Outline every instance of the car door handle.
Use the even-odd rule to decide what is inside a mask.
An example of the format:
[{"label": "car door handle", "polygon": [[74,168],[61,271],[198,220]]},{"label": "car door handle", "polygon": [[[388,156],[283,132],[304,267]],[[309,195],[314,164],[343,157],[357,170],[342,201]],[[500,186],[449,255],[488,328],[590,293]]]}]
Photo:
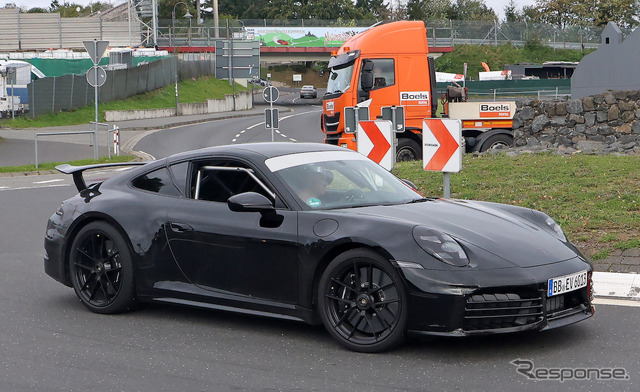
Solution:
[{"label": "car door handle", "polygon": [[193,231],[193,227],[187,224],[171,222],[170,225],[171,230],[175,232],[186,232]]}]

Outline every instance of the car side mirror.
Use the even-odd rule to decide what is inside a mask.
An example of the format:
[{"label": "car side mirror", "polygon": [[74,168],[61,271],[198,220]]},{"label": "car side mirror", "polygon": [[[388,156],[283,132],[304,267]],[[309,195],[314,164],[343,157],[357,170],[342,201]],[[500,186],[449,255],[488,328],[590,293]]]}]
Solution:
[{"label": "car side mirror", "polygon": [[401,179],[402,182],[407,186],[412,189],[416,191],[418,191],[418,187],[412,182],[409,180],[405,179]]},{"label": "car side mirror", "polygon": [[238,212],[272,212],[276,210],[272,202],[268,198],[261,194],[254,192],[244,192],[230,197],[227,201],[228,206],[231,211]]},{"label": "car side mirror", "polygon": [[364,59],[363,62],[360,78],[361,89],[366,92],[370,91],[374,86],[374,82],[373,71],[374,65],[372,61]]}]

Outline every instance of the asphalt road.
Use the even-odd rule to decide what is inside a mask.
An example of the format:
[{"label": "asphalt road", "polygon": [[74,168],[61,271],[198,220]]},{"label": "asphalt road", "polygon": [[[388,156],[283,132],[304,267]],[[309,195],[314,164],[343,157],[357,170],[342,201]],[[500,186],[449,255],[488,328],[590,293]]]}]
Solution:
[{"label": "asphalt road", "polygon": [[[115,316],[94,315],[81,305],[73,291],[49,278],[43,271],[43,238],[46,220],[64,200],[76,192],[68,175],[52,174],[38,176],[0,177],[0,391],[295,391],[544,391],[562,389],[593,391],[640,391],[640,341],[637,330],[640,320],[640,307],[598,305],[595,317],[580,324],[553,331],[493,337],[463,338],[414,338],[401,348],[390,353],[370,355],[350,352],[337,345],[322,328],[290,321],[156,304],[148,304],[133,312]],[[237,142],[270,140],[271,134],[265,130],[260,118],[225,120],[158,132],[142,139],[136,147],[159,157],[188,148]],[[304,142],[318,134],[316,124],[319,108],[302,105],[282,116],[280,139],[293,138]],[[584,369],[600,369],[603,377],[615,370],[623,375],[621,380],[597,379],[593,370],[586,378]],[[544,380],[552,371],[578,376],[579,380]]]},{"label": "asphalt road", "polygon": [[264,118],[260,116],[222,120],[194,124],[158,131],[144,137],[135,145],[135,149],[150,154],[156,158],[165,157],[174,153],[206,147],[229,144],[250,143],[273,141],[288,142],[294,141],[303,142],[315,142],[322,143],[324,136],[320,129],[320,122],[321,106],[302,105],[300,106],[291,106],[291,111],[283,112],[280,116],[279,129],[273,132],[264,128]]},{"label": "asphalt road", "polygon": [[[640,341],[637,330],[640,320],[640,308],[600,305],[594,318],[567,328],[545,332],[481,338],[415,338],[394,352],[372,355],[354,353],[339,347],[323,329],[295,322],[156,304],[149,304],[136,311],[116,316],[93,315],[80,304],[72,290],[54,281],[43,273],[43,237],[46,220],[64,199],[75,193],[75,188],[60,174],[0,178],[0,214],[3,223],[0,230],[0,391],[229,391],[234,390],[271,391],[539,391],[562,389],[597,391],[636,391],[640,389]],[[519,359],[531,361],[539,376],[544,376],[545,369],[561,368],[576,375],[584,368],[617,369],[629,379],[557,381],[527,379],[512,362]]]}]

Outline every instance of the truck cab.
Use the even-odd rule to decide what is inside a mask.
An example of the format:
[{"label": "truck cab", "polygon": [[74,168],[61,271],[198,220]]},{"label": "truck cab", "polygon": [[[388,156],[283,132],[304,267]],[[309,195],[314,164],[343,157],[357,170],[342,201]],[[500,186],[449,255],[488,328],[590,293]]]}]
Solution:
[{"label": "truck cab", "polygon": [[[344,108],[359,105],[368,105],[370,119],[375,119],[381,116],[381,108],[391,106],[403,106],[405,113],[405,131],[397,134],[396,161],[416,160],[422,158],[422,119],[435,117],[438,101],[436,95],[436,76],[434,59],[429,56],[426,27],[423,21],[399,21],[375,26],[349,39],[333,54],[329,64],[329,77],[326,93],[323,97],[323,113],[321,119],[321,127],[326,136],[323,142],[357,150],[355,129],[345,133]],[[506,134],[504,141],[511,135],[508,129],[497,130],[485,128],[486,121],[479,122],[474,118],[461,118],[466,126],[480,128],[465,130],[470,139],[466,144],[481,148],[485,138],[494,133]],[[447,103],[461,99],[448,98]],[[508,122],[501,121],[502,126]]]},{"label": "truck cab", "polygon": [[435,69],[432,58],[428,56],[427,36],[424,22],[416,21],[400,21],[376,26],[349,39],[335,54],[329,63],[330,73],[327,88],[327,93],[323,98],[323,113],[321,121],[322,130],[325,134],[325,143],[356,149],[355,133],[344,133],[344,120],[342,114],[345,107],[355,106],[369,100],[370,119],[374,119],[381,115],[381,106],[405,106],[405,122],[407,131],[398,135],[397,155],[399,160],[407,160],[420,151],[422,119],[431,117],[437,107],[437,102],[432,93],[435,89]]}]

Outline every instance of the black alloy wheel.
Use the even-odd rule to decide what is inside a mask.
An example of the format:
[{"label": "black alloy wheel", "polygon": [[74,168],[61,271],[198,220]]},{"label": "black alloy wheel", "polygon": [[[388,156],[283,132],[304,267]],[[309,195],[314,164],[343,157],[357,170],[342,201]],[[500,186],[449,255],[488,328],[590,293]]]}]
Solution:
[{"label": "black alloy wheel", "polygon": [[80,230],[73,242],[69,259],[69,268],[71,280],[75,291],[82,303],[93,312],[107,314],[117,313],[127,310],[134,304],[134,287],[131,254],[125,241],[116,229],[104,222],[92,222]]},{"label": "black alloy wheel", "polygon": [[362,352],[379,352],[388,350],[397,346],[404,340],[407,321],[407,301],[404,287],[398,273],[389,262],[373,251],[365,249],[354,249],[339,256],[330,263],[321,279],[318,292],[319,313],[327,330],[339,343],[352,350]]}]

